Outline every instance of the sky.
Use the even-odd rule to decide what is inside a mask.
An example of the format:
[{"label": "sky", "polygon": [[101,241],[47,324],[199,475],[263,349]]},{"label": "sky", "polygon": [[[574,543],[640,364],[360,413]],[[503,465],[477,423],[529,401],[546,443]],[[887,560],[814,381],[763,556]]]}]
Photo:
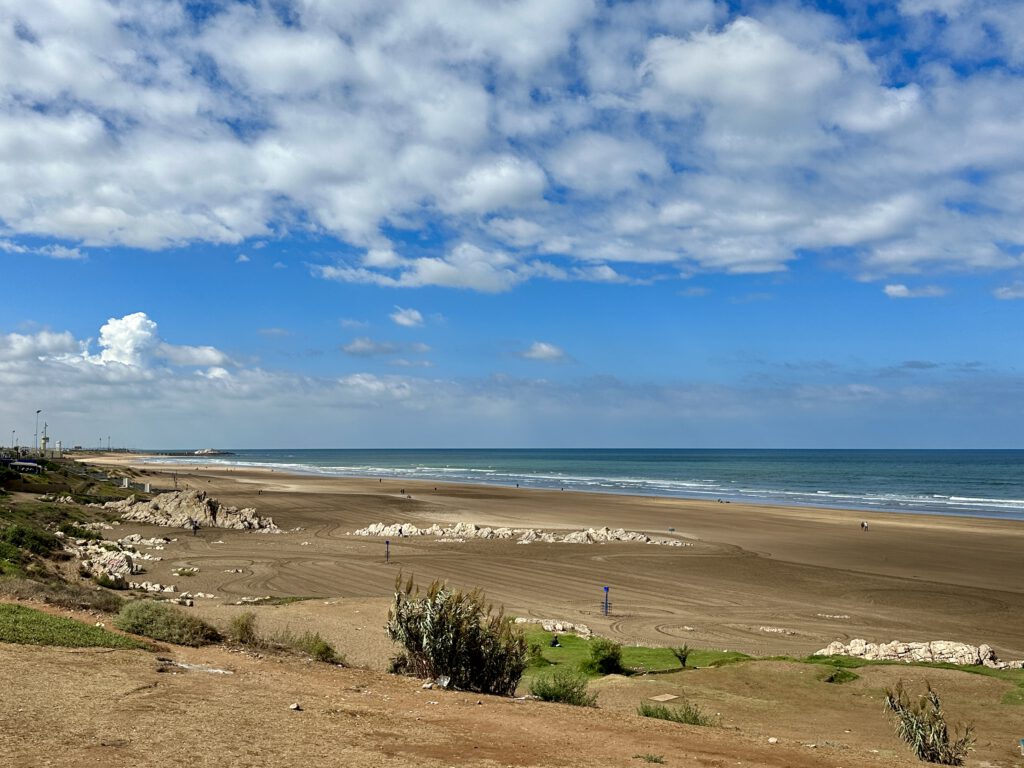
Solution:
[{"label": "sky", "polygon": [[0,0],[0,444],[31,444],[36,426],[66,446],[171,447],[821,447],[1024,448],[1024,5],[1016,0],[902,0],[887,3],[537,0],[254,0],[242,2]]}]

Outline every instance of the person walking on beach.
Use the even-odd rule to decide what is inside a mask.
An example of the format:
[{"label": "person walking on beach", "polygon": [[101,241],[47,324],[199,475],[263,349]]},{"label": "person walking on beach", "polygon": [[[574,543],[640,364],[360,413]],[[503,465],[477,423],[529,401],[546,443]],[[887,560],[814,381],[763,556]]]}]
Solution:
[{"label": "person walking on beach", "polygon": [[192,518],[191,523],[192,536],[196,536],[199,528],[199,524],[197,520],[193,519]]}]

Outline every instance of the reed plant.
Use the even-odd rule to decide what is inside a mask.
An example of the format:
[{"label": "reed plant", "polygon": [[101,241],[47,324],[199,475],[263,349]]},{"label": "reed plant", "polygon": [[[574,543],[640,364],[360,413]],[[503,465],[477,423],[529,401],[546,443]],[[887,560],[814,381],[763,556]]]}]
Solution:
[{"label": "reed plant", "polygon": [[968,725],[958,738],[951,738],[939,697],[928,683],[926,694],[920,696],[916,702],[912,701],[899,681],[894,690],[885,690],[885,709],[894,715],[896,734],[911,747],[919,759],[936,764],[960,766],[975,743],[973,727]]},{"label": "reed plant", "polygon": [[387,631],[389,638],[404,647],[404,662],[393,665],[421,678],[440,679],[447,678],[447,686],[461,690],[509,696],[513,695],[527,664],[526,640],[500,608],[495,614],[479,590],[465,592],[449,588],[444,582],[434,581],[425,593],[421,594],[410,578],[403,584],[400,576],[396,581],[394,601],[388,617]]}]

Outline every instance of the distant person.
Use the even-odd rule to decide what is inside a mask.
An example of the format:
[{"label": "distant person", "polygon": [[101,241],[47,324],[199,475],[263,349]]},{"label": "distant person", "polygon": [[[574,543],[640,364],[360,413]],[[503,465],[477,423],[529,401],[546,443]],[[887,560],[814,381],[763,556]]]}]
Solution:
[{"label": "distant person", "polygon": [[199,526],[200,528],[198,521],[192,519],[191,524],[192,535],[196,537]]}]

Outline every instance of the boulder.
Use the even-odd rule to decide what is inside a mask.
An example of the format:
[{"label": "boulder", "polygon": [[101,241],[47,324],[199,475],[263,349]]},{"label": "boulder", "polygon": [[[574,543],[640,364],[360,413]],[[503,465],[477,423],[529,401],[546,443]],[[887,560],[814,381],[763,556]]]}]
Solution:
[{"label": "boulder", "polygon": [[120,511],[122,520],[145,523],[168,527],[191,528],[194,521],[202,528],[222,528],[268,532],[280,532],[270,517],[261,517],[254,508],[240,508],[220,504],[216,499],[199,490],[183,490],[160,494],[150,501],[136,501],[134,495],[120,502],[109,502],[103,507]]}]

